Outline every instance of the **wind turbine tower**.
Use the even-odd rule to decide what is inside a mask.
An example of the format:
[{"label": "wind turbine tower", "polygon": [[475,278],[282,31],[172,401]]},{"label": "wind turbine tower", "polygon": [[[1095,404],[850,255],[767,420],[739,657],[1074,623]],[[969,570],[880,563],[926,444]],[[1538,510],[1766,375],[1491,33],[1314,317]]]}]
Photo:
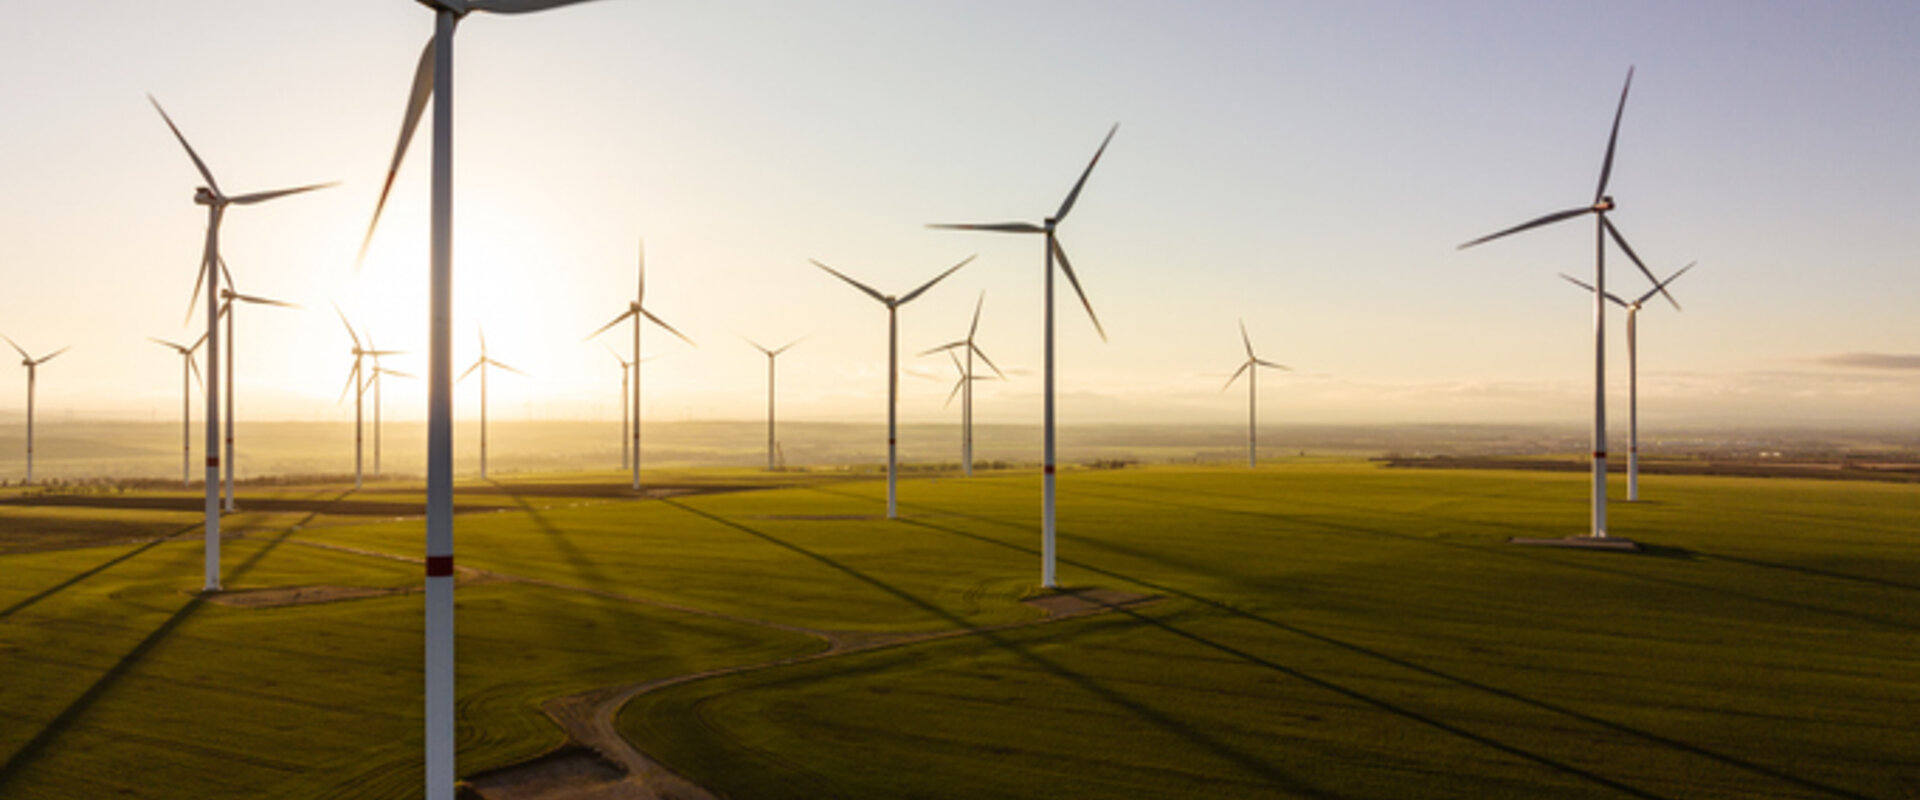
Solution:
[{"label": "wind turbine tower", "polygon": [[1250,342],[1243,319],[1239,324],[1247,357],[1222,388],[1222,392],[1229,388],[1243,372],[1249,379],[1248,468],[1257,468],[1257,371],[1260,366],[1287,371],[1291,371],[1288,367],[1261,359],[1256,356]]},{"label": "wind turbine tower", "polygon": [[970,256],[903,296],[886,295],[835,270],[816,260],[811,263],[846,282],[887,307],[889,328],[888,337],[888,454],[887,519],[897,519],[897,436],[896,432],[898,372],[897,357],[897,311],[899,307],[915,299],[936,284],[973,260],[975,256]]},{"label": "wind turbine tower", "polygon": [[[1637,335],[1636,331],[1637,315],[1647,300],[1665,291],[1666,286],[1690,269],[1695,264],[1689,263],[1647,292],[1630,302],[1623,300],[1609,292],[1604,293],[1607,300],[1625,309],[1627,313],[1626,324],[1629,365],[1629,394],[1630,442],[1628,478],[1628,502],[1636,502],[1640,499],[1638,489],[1637,384]],[[1562,278],[1590,291],[1597,291],[1593,286],[1561,272]]]},{"label": "wind turbine tower", "polygon": [[37,359],[32,357],[14,341],[1,335],[22,357],[21,365],[27,369],[28,381],[26,423],[26,483],[30,484],[34,482],[33,466],[34,446],[34,414],[38,366],[67,351],[69,347],[64,347],[52,353]]},{"label": "wind turbine tower", "polygon": [[[972,423],[973,417],[972,384],[980,378],[975,374],[973,359],[977,354],[1003,381],[1006,376],[977,345],[975,341],[985,294],[984,289],[979,296],[967,336],[963,339],[923,351],[920,356],[946,350],[951,355],[958,348],[967,352],[964,364],[961,368],[962,378],[956,383],[956,389],[962,392],[963,416],[963,445],[962,449],[963,475],[970,478],[973,474]],[[955,355],[957,365],[959,360]],[[950,393],[949,404],[952,398]]]},{"label": "wind turbine tower", "polygon": [[204,336],[189,347],[149,336],[150,341],[172,349],[183,358],[182,374],[183,450],[183,486],[190,487],[191,479],[190,451],[191,429],[190,411],[191,381],[200,379],[199,371],[193,355],[204,342]]},{"label": "wind turbine tower", "polygon": [[640,409],[641,385],[641,335],[642,319],[650,320],[691,346],[697,346],[693,341],[653,314],[644,307],[645,277],[644,242],[640,243],[638,288],[635,299],[629,303],[628,309],[585,338],[590,339],[630,318],[633,320],[632,361],[633,380],[631,402],[631,451],[632,490],[640,490],[641,432]]}]

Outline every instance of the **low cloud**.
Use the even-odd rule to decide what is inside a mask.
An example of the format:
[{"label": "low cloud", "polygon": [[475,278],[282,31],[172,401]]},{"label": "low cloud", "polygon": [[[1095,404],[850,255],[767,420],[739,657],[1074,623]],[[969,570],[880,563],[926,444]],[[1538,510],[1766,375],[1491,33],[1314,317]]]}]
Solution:
[{"label": "low cloud", "polygon": [[1920,354],[1896,354],[1856,352],[1839,354],[1816,358],[1815,362],[1827,366],[1874,369],[1903,370],[1920,370]]}]

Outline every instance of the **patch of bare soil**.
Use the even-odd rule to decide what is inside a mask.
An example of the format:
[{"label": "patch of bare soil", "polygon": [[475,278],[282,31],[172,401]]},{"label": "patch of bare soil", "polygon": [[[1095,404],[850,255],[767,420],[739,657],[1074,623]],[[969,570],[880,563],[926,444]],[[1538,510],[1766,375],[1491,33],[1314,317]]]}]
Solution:
[{"label": "patch of bare soil", "polygon": [[1068,617],[1140,604],[1158,598],[1114,589],[1090,588],[1086,589],[1063,589],[1053,593],[1023,600],[1026,604],[1043,612],[1049,617]]},{"label": "patch of bare soil", "polygon": [[578,746],[566,746],[530,761],[474,776],[466,781],[472,793],[485,800],[624,800],[649,797],[640,788],[625,781],[626,773],[591,749]]}]

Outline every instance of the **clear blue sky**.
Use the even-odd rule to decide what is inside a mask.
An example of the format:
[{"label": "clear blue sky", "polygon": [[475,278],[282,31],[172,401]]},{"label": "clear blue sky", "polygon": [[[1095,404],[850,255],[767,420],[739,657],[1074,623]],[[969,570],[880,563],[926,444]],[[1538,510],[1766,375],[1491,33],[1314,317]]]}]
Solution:
[{"label": "clear blue sky", "polygon": [[[1591,225],[1572,223],[1457,253],[1459,242],[1590,198],[1621,78],[1637,65],[1615,172],[1616,222],[1658,271],[1701,261],[1674,289],[1686,312],[1656,306],[1642,316],[1643,418],[1655,422],[1912,422],[1920,397],[1920,246],[1911,217],[1920,205],[1920,8],[1898,3],[708,3],[608,0],[534,16],[468,18],[457,46],[456,286],[461,368],[476,355],[473,328],[485,323],[493,355],[532,374],[494,381],[496,416],[614,417],[619,373],[600,342],[581,342],[631,297],[636,239],[648,238],[650,307],[700,342],[697,350],[647,331],[649,417],[752,418],[762,412],[765,361],[735,334],[770,342],[813,336],[782,359],[782,414],[795,418],[877,420],[884,412],[884,311],[805,262],[814,257],[889,291],[903,291],[975,251],[980,259],[902,312],[902,348],[916,351],[959,337],[979,291],[988,292],[980,342],[1015,380],[982,388],[982,419],[1038,420],[1040,247],[1034,238],[926,231],[925,222],[1038,219],[1056,206],[1112,122],[1122,126],[1061,236],[1112,339],[1103,345],[1068,297],[1060,305],[1062,420],[1236,420],[1245,394],[1217,390],[1241,357],[1234,319],[1244,317],[1262,355],[1299,371],[1262,379],[1264,419],[1274,422],[1582,420],[1589,411],[1591,318],[1585,298],[1553,273],[1591,273]],[[365,271],[352,270],[431,14],[408,0],[291,3],[223,2],[23,5],[0,32],[1,330],[37,353],[75,345],[42,372],[41,403],[52,412],[170,418],[178,404],[178,361],[144,337],[180,338],[205,216],[189,199],[199,179],[143,96],[156,94],[230,191],[342,180],[339,188],[231,212],[224,249],[243,289],[305,304],[306,313],[259,311],[240,317],[244,415],[347,420],[335,401],[349,364],[347,339],[327,305],[337,301],[387,346],[424,353],[426,138],[408,162]],[[903,420],[947,420],[948,364],[908,358]],[[0,415],[24,406],[24,369],[0,371]],[[395,383],[389,413],[418,418],[423,392]],[[1615,393],[1626,388],[1619,314],[1609,319]],[[1637,293],[1644,281],[1613,256],[1611,285]],[[423,354],[390,365],[424,373]]]}]

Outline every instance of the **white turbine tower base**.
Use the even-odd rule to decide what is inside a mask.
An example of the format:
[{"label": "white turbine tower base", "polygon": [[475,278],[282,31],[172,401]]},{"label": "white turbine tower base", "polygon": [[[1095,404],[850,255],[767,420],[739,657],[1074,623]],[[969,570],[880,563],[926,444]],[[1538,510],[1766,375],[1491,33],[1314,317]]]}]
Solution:
[{"label": "white turbine tower base", "polygon": [[[1655,295],[1665,293],[1666,286],[1693,267],[1694,263],[1689,263],[1636,299],[1628,302],[1609,292],[1603,293],[1607,300],[1625,309],[1627,313],[1626,327],[1629,367],[1629,401],[1630,441],[1628,475],[1628,502],[1639,502],[1639,454],[1637,428],[1637,315],[1645,303]],[[1563,273],[1561,277],[1578,286],[1597,292],[1595,287]],[[1678,303],[1668,294],[1668,299],[1679,309]]]}]

